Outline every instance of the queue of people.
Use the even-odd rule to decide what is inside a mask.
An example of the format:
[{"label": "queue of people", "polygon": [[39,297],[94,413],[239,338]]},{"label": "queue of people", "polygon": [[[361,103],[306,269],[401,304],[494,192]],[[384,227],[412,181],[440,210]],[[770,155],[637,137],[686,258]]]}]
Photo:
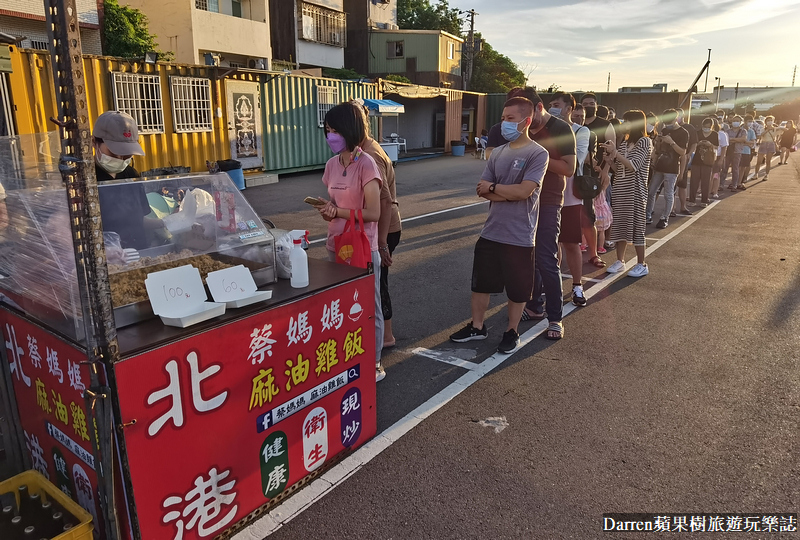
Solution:
[{"label": "queue of people", "polygon": [[[449,338],[456,343],[488,338],[484,319],[490,295],[504,290],[508,296],[508,326],[498,346],[499,353],[511,353],[519,344],[518,323],[522,321],[548,319],[546,338],[553,340],[564,338],[561,258],[565,258],[572,280],[572,303],[577,306],[586,306],[582,278],[584,262],[613,274],[625,271],[627,245],[634,245],[637,262],[626,274],[636,279],[650,274],[645,257],[645,229],[652,222],[658,195],[663,192],[666,204],[655,227],[667,228],[671,217],[693,214],[689,207],[706,207],[726,187],[727,173],[732,172],[728,190],[744,190],[752,160],[756,155],[755,176],[763,162],[767,181],[773,156],[779,153],[783,164],[797,141],[796,126],[790,121],[776,127],[774,117],[765,117],[760,130],[751,115],[726,118],[723,112],[700,120],[699,129],[688,123],[683,109],[667,109],[659,116],[639,110],[627,110],[619,121],[613,111],[599,104],[594,93],[583,94],[579,102],[570,94],[557,92],[546,106],[533,87],[515,88],[508,93],[501,121],[488,132],[487,152],[489,160],[477,186],[477,195],[490,201],[489,214],[475,248],[472,278],[471,322]],[[614,248],[617,259],[608,266],[599,256]]]}]

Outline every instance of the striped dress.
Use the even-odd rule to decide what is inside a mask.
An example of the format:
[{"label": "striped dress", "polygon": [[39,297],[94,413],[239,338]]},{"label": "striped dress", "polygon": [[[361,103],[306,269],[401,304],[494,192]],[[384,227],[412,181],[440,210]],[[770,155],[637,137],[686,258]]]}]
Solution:
[{"label": "striped dress", "polygon": [[612,198],[612,211],[613,219],[609,241],[614,242],[625,241],[636,246],[645,246],[646,208],[648,192],[647,181],[649,172],[652,147],[652,142],[648,137],[643,137],[629,150],[627,141],[622,141],[617,152],[632,162],[635,170],[631,171],[620,162],[616,161],[616,172],[613,185]]}]

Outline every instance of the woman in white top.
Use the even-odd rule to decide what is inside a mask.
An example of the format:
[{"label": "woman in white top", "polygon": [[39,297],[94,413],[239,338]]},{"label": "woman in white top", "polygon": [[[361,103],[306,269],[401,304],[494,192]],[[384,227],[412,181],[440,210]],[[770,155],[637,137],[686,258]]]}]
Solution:
[{"label": "woman in white top", "polygon": [[721,128],[719,120],[713,117],[714,123],[713,129],[718,133],[719,141],[719,145],[717,148],[717,159],[713,168],[712,177],[711,194],[711,198],[715,199],[719,199],[718,193],[720,185],[720,175],[724,167],[729,141],[727,133]]}]

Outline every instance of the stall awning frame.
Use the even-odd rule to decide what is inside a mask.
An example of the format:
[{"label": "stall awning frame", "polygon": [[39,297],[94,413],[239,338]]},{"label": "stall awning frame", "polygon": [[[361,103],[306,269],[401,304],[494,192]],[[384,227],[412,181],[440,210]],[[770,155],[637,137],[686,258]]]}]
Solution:
[{"label": "stall awning frame", "polygon": [[364,104],[370,111],[370,116],[394,116],[405,112],[404,105],[391,100],[363,99]]}]

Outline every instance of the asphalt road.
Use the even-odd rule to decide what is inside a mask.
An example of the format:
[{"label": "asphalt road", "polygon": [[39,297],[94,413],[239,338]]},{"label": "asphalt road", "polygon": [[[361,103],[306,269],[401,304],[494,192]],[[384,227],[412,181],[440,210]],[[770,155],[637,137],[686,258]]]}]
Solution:
[{"label": "asphalt road", "polygon": [[[323,538],[598,538],[659,537],[642,533],[602,533],[603,512],[797,512],[798,503],[798,440],[800,332],[800,249],[796,240],[800,225],[800,160],[794,155],[789,165],[774,168],[768,181],[753,181],[747,191],[727,195],[678,234],[673,234],[688,218],[673,219],[665,231],[648,227],[648,243],[659,248],[648,256],[651,274],[639,280],[623,277],[611,284],[591,282],[587,291],[599,287],[586,306],[565,318],[566,337],[557,343],[538,337],[396,440],[339,485],[270,535],[270,539]],[[490,362],[505,325],[504,295],[493,296],[488,341],[450,344],[446,337],[468,321],[472,250],[485,216],[485,204],[407,222],[390,276],[398,347],[383,357],[388,377],[378,385],[378,432],[397,426],[405,416],[471,370],[432,359],[436,354],[476,365]],[[473,189],[484,163],[468,158],[447,157],[397,165],[397,183],[404,218],[477,202]],[[325,235],[323,221],[302,203],[303,196],[325,194],[318,174],[308,174],[244,192],[257,210],[283,228],[308,228],[316,238]],[[508,425],[499,432],[481,421],[503,416]],[[602,280],[606,274],[587,265],[586,275]],[[737,533],[750,538],[773,538],[779,534]],[[728,537],[709,533],[693,536],[671,533],[675,537]],[[325,256],[320,246],[311,249],[310,256]],[[253,539],[258,524],[240,536]],[[522,322],[521,333],[533,325]]]}]

